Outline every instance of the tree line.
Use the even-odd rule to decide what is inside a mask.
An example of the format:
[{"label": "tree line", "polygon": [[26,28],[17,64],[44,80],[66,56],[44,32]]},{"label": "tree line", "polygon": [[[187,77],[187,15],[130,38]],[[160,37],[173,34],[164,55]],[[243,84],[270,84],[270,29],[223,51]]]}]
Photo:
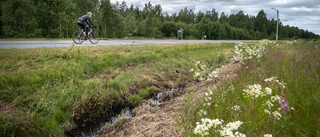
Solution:
[{"label": "tree line", "polygon": [[[255,16],[246,14],[242,11],[227,16],[224,12],[220,13],[214,9],[203,12],[201,11],[196,12],[186,7],[179,12],[171,15],[162,11],[161,5],[152,5],[150,2],[145,4],[143,10],[133,5],[128,6],[126,2],[117,2],[111,5],[110,0],[2,0],[1,4],[0,37],[5,38],[71,38],[74,31],[79,29],[76,23],[78,18],[90,11],[93,13],[92,21],[98,27],[101,37],[108,38],[141,37],[153,38],[176,37],[178,28],[184,29],[184,37],[188,39],[200,39],[204,34],[209,39],[250,39],[254,40],[259,39],[275,39],[276,35],[276,28],[277,20],[272,19],[268,19],[263,9]],[[287,25],[283,25],[280,21],[279,26],[279,39],[294,39],[303,38],[308,39],[319,38],[319,35],[308,31]]]}]

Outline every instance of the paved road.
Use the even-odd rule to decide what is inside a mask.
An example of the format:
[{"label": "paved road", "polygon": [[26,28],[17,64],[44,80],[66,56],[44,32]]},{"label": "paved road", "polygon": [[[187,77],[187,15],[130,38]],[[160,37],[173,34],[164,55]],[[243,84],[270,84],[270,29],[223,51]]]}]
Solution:
[{"label": "paved road", "polygon": [[[232,43],[246,42],[242,40],[100,40],[98,44],[91,44],[90,41],[85,41],[81,44],[75,44],[75,46],[87,46],[108,45],[122,45],[141,44],[155,44],[176,43],[219,43],[223,42]],[[0,49],[4,49],[25,48],[32,48],[53,47],[69,47],[74,42],[71,40],[18,40],[14,41],[10,40],[0,40]]]}]

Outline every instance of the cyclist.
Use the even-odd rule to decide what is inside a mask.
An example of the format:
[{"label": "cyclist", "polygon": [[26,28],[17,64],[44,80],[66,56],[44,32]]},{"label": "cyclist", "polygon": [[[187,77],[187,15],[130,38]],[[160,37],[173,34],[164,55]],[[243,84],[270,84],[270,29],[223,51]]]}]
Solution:
[{"label": "cyclist", "polygon": [[88,27],[85,26],[87,25],[83,22],[85,22],[90,26],[91,24],[91,26],[96,28],[96,26],[94,26],[90,19],[92,17],[92,13],[90,12],[88,12],[87,15],[83,15],[82,17],[78,18],[78,23],[77,21],[78,26],[84,30],[85,28],[86,34],[85,40],[86,39],[88,39]]}]

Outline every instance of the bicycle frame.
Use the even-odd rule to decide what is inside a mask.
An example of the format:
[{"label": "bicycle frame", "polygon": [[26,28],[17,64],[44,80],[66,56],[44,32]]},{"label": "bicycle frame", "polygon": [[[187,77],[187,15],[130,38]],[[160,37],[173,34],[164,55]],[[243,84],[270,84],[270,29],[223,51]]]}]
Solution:
[{"label": "bicycle frame", "polygon": [[98,43],[100,38],[99,33],[94,31],[92,28],[93,27],[88,27],[90,28],[85,28],[88,29],[89,29],[88,35],[86,35],[86,30],[84,29],[81,29],[81,31],[75,31],[73,35],[73,41],[78,44],[80,44],[84,41],[89,40],[92,44],[96,44]]},{"label": "bicycle frame", "polygon": [[[83,36],[86,35],[85,29],[81,29],[81,33],[78,35],[84,34],[83,35]],[[91,32],[92,34],[92,29],[93,28],[89,27],[88,37],[90,34]],[[80,37],[81,36],[79,36],[79,37]]]}]

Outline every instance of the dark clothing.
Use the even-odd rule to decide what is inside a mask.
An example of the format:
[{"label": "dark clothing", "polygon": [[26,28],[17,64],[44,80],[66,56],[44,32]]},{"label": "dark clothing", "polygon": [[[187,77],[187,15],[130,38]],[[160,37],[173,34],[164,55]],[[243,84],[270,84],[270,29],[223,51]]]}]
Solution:
[{"label": "dark clothing", "polygon": [[83,16],[79,18],[78,17],[78,22],[77,23],[80,28],[84,30],[84,28],[86,32],[86,36],[88,36],[88,28],[87,28],[85,23],[83,22],[86,22],[89,26],[91,26],[89,25],[94,26],[90,19],[89,15],[85,15]]},{"label": "dark clothing", "polygon": [[[81,22],[79,23],[84,24],[85,21],[90,27],[90,25],[93,26],[94,26],[90,19],[89,15],[85,15],[79,18],[78,19],[78,23]],[[89,21],[89,22],[88,23],[88,21]],[[91,24],[89,24],[89,23],[90,23]]]},{"label": "dark clothing", "polygon": [[86,25],[86,24],[79,22],[77,23],[78,25],[81,29],[85,29]]}]

